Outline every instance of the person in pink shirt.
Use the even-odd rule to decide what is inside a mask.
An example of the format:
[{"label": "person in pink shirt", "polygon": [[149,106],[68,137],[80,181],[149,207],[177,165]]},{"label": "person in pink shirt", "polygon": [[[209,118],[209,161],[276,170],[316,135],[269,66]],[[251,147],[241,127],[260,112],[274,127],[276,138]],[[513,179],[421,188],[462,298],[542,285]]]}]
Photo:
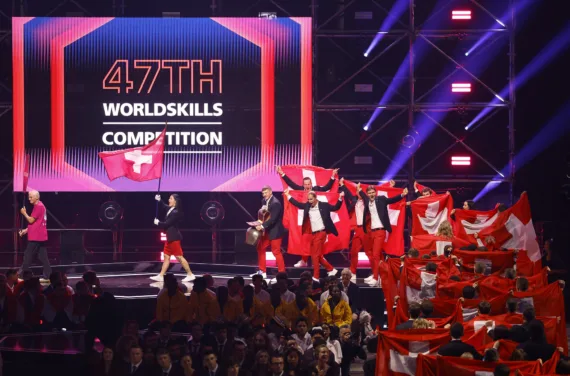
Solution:
[{"label": "person in pink shirt", "polygon": [[39,192],[34,190],[29,192],[28,196],[29,202],[34,206],[31,215],[28,215],[25,206],[20,211],[28,223],[28,228],[19,231],[19,236],[28,235],[28,243],[24,253],[24,257],[22,266],[19,272],[21,274],[25,271],[29,270],[32,263],[37,255],[43,267],[43,279],[47,279],[51,273],[51,269],[45,245],[48,239],[47,226],[47,212],[45,206],[40,200],[40,196]]}]

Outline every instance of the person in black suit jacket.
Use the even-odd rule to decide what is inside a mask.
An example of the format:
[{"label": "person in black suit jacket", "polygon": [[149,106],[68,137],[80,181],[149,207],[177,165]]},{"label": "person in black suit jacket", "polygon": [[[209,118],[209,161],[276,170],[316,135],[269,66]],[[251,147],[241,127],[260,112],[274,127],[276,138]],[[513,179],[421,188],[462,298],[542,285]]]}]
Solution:
[{"label": "person in black suit jacket", "polygon": [[440,347],[438,354],[442,356],[460,357],[464,353],[471,353],[476,360],[481,360],[482,358],[481,354],[478,353],[474,347],[468,344],[461,341],[464,331],[463,325],[459,323],[453,323],[450,329],[450,335],[452,339],[450,342]]},{"label": "person in black suit jacket", "polygon": [[303,232],[308,232],[312,233],[310,250],[313,264],[313,279],[318,281],[320,273],[320,265],[322,264],[328,272],[328,276],[334,276],[338,271],[323,257],[323,247],[326,240],[326,236],[330,233],[338,237],[338,232],[332,220],[330,215],[332,211],[336,211],[341,208],[344,192],[341,192],[338,201],[335,205],[331,205],[327,202],[321,202],[318,200],[315,192],[309,192],[307,203],[300,203],[290,196],[289,190],[285,190],[284,193],[291,204],[304,211],[303,226]]},{"label": "person in black suit jacket", "polygon": [[356,314],[360,311],[359,306],[359,288],[356,284],[351,282],[352,277],[352,273],[350,269],[347,268],[342,270],[341,275],[341,281],[339,284],[339,288],[348,296],[349,300],[349,304],[351,308],[352,313]]},{"label": "person in black suit jacket", "polygon": [[[336,177],[338,173],[338,169],[334,169],[330,180],[323,186],[313,185],[312,179],[306,176],[303,180],[303,184],[302,186],[292,181],[283,171],[280,166],[277,166],[277,172],[290,188],[294,190],[301,190],[307,192],[311,191],[316,192],[318,191],[323,192],[329,191],[332,187],[334,183]],[[299,262],[294,265],[294,267],[307,267],[309,256],[302,256],[302,258]]]},{"label": "person in black suit jacket", "polygon": [[160,203],[163,208],[167,210],[165,221],[161,221],[157,218],[154,219],[154,224],[160,228],[165,229],[167,241],[164,246],[164,259],[162,268],[159,274],[150,278],[156,281],[163,282],[170,263],[170,256],[175,256],[178,261],[187,273],[187,275],[181,282],[188,282],[193,281],[195,277],[192,272],[187,261],[184,257],[181,245],[182,236],[179,230],[179,224],[183,219],[183,215],[181,207],[181,200],[178,194],[171,194],[168,201],[168,206],[161,201],[161,196],[157,194],[155,197],[156,201]]},{"label": "person in black suit jacket", "polygon": [[409,320],[396,326],[396,330],[403,330],[412,329],[414,320],[420,317],[421,311],[421,307],[419,303],[414,302],[409,304]]},{"label": "person in black suit jacket", "polygon": [[390,198],[376,195],[376,187],[372,185],[367,186],[366,195],[361,188],[360,183],[357,183],[357,189],[358,193],[363,200],[364,204],[364,210],[362,223],[366,223],[365,219],[370,216],[370,227],[368,230],[367,225],[363,227],[366,236],[366,240],[369,242],[372,254],[372,270],[373,278],[366,283],[372,286],[378,285],[379,275],[379,266],[382,250],[386,237],[386,232],[391,233],[392,230],[388,213],[388,205],[398,202],[408,194],[407,188],[404,189],[401,195]]},{"label": "person in black suit jacket", "polygon": [[177,364],[173,364],[170,354],[167,349],[162,348],[158,350],[156,356],[158,367],[153,373],[153,375],[160,376],[184,376],[184,372],[182,368]]},{"label": "person in black suit jacket", "polygon": [[132,346],[129,353],[130,361],[126,366],[123,373],[124,375],[135,376],[150,376],[151,370],[143,361],[143,351],[141,347],[137,344]]},{"label": "person in black suit jacket", "polygon": [[226,376],[226,371],[223,367],[218,364],[218,359],[216,355],[213,351],[206,351],[203,356],[203,368],[201,373],[198,374],[201,376]]},{"label": "person in black suit jacket", "polygon": [[266,249],[269,247],[276,259],[278,272],[285,272],[285,265],[283,256],[281,252],[282,237],[284,233],[284,227],[282,223],[283,217],[283,208],[281,203],[273,194],[271,186],[264,186],[262,189],[262,206],[261,211],[267,211],[270,217],[263,221],[262,224],[255,228],[259,231],[263,231],[263,235],[259,240],[257,246],[259,270],[256,274],[260,274],[266,279]]}]

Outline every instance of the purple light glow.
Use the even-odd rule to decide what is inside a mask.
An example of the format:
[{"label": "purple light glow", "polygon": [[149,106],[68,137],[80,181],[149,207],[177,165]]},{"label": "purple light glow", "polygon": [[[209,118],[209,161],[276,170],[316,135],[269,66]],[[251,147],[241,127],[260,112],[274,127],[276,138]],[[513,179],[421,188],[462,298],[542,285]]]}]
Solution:
[{"label": "purple light glow", "polygon": [[369,55],[376,46],[387,32],[388,29],[389,31],[397,21],[408,7],[409,0],[398,0],[392,7],[389,13],[381,25],[380,30],[376,35],[369,46],[364,54],[365,57],[368,57]]}]

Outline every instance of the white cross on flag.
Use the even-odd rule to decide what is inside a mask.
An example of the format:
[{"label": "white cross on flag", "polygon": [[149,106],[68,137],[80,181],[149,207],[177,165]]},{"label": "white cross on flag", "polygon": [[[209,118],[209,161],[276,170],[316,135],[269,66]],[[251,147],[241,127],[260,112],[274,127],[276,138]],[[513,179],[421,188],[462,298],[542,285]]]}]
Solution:
[{"label": "white cross on flag", "polygon": [[146,146],[105,152],[100,152],[99,155],[103,162],[108,176],[111,181],[120,177],[124,177],[136,181],[144,181],[156,179],[161,177],[164,152],[164,143],[166,127],[160,135]]},{"label": "white cross on flag", "polygon": [[435,195],[417,199],[411,202],[411,207],[413,222],[411,236],[428,234],[432,235],[436,234],[440,224],[444,221],[449,220],[449,216],[453,206],[453,200],[451,195],[445,194]]}]

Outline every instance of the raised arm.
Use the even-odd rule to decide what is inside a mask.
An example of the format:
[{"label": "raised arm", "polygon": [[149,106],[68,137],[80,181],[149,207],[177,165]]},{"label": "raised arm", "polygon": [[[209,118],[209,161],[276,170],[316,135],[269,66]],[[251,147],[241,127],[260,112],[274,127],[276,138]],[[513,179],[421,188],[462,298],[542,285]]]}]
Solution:
[{"label": "raised arm", "polygon": [[335,205],[331,205],[331,211],[337,211],[341,208],[344,195],[344,192],[341,192],[339,195],[339,199]]},{"label": "raised arm", "polygon": [[287,175],[283,173],[281,176],[288,186],[294,190],[302,190],[304,189],[302,185],[299,185],[292,181]]},{"label": "raised arm", "polygon": [[296,200],[289,194],[289,190],[285,190],[283,193],[285,196],[287,200],[289,200],[290,203],[300,209],[304,209],[305,207],[305,205],[301,203]]},{"label": "raised arm", "polygon": [[397,202],[403,199],[408,193],[408,189],[406,188],[405,187],[401,195],[395,196],[391,198],[387,198],[386,202],[388,203],[386,204],[392,204]]}]

